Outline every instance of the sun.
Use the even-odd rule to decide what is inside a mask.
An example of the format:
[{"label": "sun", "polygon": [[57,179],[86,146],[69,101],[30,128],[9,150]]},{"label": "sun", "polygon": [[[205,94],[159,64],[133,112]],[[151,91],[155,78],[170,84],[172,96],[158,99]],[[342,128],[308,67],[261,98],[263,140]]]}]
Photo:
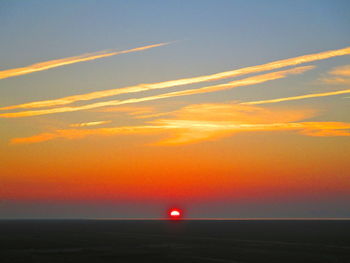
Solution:
[{"label": "sun", "polygon": [[180,218],[182,214],[181,215],[181,210],[179,209],[171,209],[169,212],[169,214],[170,218],[174,219],[178,219]]}]

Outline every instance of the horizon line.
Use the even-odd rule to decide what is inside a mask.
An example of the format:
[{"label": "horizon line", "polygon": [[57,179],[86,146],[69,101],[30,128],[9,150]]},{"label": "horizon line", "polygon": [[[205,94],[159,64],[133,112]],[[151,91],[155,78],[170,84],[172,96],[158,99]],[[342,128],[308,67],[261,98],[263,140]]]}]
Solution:
[{"label": "horizon line", "polygon": [[175,218],[177,219],[171,218],[138,218],[134,217],[126,218],[122,218],[118,217],[114,218],[60,218],[41,218],[35,217],[37,218],[0,218],[0,221],[7,220],[100,220],[113,221],[111,220],[120,221],[126,220],[133,221],[212,221],[253,221],[286,221],[290,220],[301,221],[305,220],[306,221],[325,221],[329,220],[340,221],[345,221],[350,220],[350,217],[327,217],[321,218],[305,217],[295,217],[285,218],[281,217],[271,218],[264,217],[260,218],[227,218],[223,217],[207,218],[202,217],[198,218]]}]

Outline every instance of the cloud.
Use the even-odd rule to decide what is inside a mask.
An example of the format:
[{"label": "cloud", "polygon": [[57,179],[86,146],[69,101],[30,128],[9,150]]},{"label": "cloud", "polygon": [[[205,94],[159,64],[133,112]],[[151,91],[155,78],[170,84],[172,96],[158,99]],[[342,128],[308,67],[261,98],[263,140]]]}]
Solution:
[{"label": "cloud", "polygon": [[103,128],[87,129],[64,129],[56,130],[52,132],[42,133],[33,136],[20,138],[15,138],[11,140],[11,144],[35,143],[42,142],[59,138],[71,139],[79,139],[94,135],[103,136],[117,135],[128,134],[143,134],[151,132],[159,127],[153,126],[126,126],[124,127]]},{"label": "cloud", "polygon": [[323,78],[322,81],[323,82],[327,84],[334,85],[350,85],[350,78],[338,77],[326,77],[328,78]]},{"label": "cloud", "polygon": [[180,109],[169,114],[173,119],[178,120],[205,121],[212,121],[227,122],[225,121],[240,123],[248,123],[252,124],[261,123],[293,122],[316,116],[317,112],[313,109],[291,110],[282,109],[278,110],[272,110],[256,106],[250,106],[238,104],[234,102],[229,103],[212,103],[188,105]]},{"label": "cloud", "polygon": [[224,137],[231,136],[239,132],[276,131],[295,131],[301,134],[311,136],[350,136],[350,123],[336,122],[300,122],[303,120],[318,115],[314,109],[288,110],[284,109],[276,110],[267,109],[255,106],[237,104],[233,103],[228,104],[220,103],[214,104],[204,104],[190,105],[172,113],[172,118],[155,120],[150,123],[156,126],[171,130],[171,136],[167,139],[158,142],[159,145],[175,145],[210,140],[215,140]]},{"label": "cloud", "polygon": [[[241,103],[247,105],[252,105],[265,104],[282,102],[289,101],[306,99],[311,98],[323,97],[332,96],[350,93],[350,89],[345,89],[347,90],[332,91],[328,92],[316,93],[294,96],[278,98],[275,99],[261,100],[246,102]],[[329,77],[321,79],[323,83],[332,84],[345,84],[349,85],[350,83],[350,65],[346,65],[344,66],[343,66],[336,67],[327,73],[330,75],[333,77]]]},{"label": "cloud", "polygon": [[309,94],[297,96],[286,97],[274,99],[266,100],[262,100],[247,102],[241,103],[247,105],[252,105],[265,104],[282,102],[286,101],[299,100],[303,99],[321,97],[332,96],[337,95],[350,93],[350,89],[346,89],[348,90],[333,91],[329,92]]},{"label": "cloud", "polygon": [[350,65],[343,65],[345,66],[340,66],[335,68],[329,72],[332,75],[348,77],[350,77]]},{"label": "cloud", "polygon": [[222,137],[229,136],[237,132],[263,130],[277,130],[285,127],[287,123],[301,120],[312,117],[317,113],[313,110],[271,110],[254,106],[250,106],[232,103],[228,104],[222,103],[215,103],[211,104],[200,104],[187,106],[170,114],[173,118],[155,120],[151,122],[154,125],[170,128],[174,130],[170,138],[162,141],[158,144],[178,144],[217,139]]},{"label": "cloud", "polygon": [[317,136],[321,137],[328,136],[350,136],[350,123],[338,122],[305,122],[307,123],[302,123],[302,128],[301,133],[310,136]]},{"label": "cloud", "polygon": [[266,131],[299,131],[299,133],[310,136],[350,136],[350,124],[341,122],[308,122],[286,123],[273,123],[251,124],[231,122],[205,121],[187,121],[176,120],[163,122],[164,128],[170,128],[179,130],[174,137],[159,142],[160,145],[173,145],[184,144],[201,141],[210,140],[232,135],[239,132]]},{"label": "cloud", "polygon": [[116,100],[101,102],[94,103],[81,106],[71,107],[61,107],[50,109],[27,111],[0,114],[0,118],[11,118],[26,117],[44,115],[56,113],[70,112],[93,109],[103,107],[110,106],[114,106],[126,104],[143,102],[173,97],[182,96],[192,95],[210,92],[214,92],[239,87],[260,84],[269,81],[284,78],[291,74],[300,74],[315,67],[313,66],[305,66],[303,67],[298,67],[285,70],[255,76],[233,81],[227,83],[209,86],[198,88],[190,89],[182,91],[176,91],[158,95],[139,98],[128,99],[122,100]]},{"label": "cloud", "polygon": [[79,56],[70,57],[66,58],[47,61],[34,64],[24,67],[11,69],[0,71],[0,79],[10,78],[13,77],[32,73],[46,70],[71,64],[88,61],[94,60],[107,57],[123,54],[129,53],[136,52],[165,45],[169,43],[158,43],[160,44],[149,45],[141,47],[120,51],[104,51],[84,54]]},{"label": "cloud", "polygon": [[336,85],[350,85],[350,65],[342,65],[344,66],[340,66],[336,67],[327,73],[332,76],[329,76],[321,79],[321,81],[327,84]]},{"label": "cloud", "polygon": [[79,129],[62,129],[47,133],[43,133],[29,137],[17,138],[12,139],[11,143],[15,144],[30,143],[36,143],[51,140],[58,138],[71,139],[80,139],[89,136],[106,136],[130,134],[137,134],[141,135],[159,133],[170,133],[170,137],[157,143],[159,145],[175,145],[216,139],[232,135],[239,132],[276,131],[295,131],[301,134],[309,136],[350,136],[350,123],[338,122],[299,122],[316,114],[315,110],[271,110],[253,106],[234,104],[199,104],[185,107],[172,113],[172,118],[155,120],[144,125],[138,126],[115,127],[111,128]]},{"label": "cloud", "polygon": [[[197,83],[212,81],[235,77],[255,73],[283,68],[283,67],[294,66],[315,61],[322,60],[334,57],[348,55],[350,54],[350,47],[341,49],[328,51],[305,55],[297,57],[280,60],[264,64],[237,69],[229,71],[189,78],[185,78],[155,83],[143,84],[121,88],[94,92],[85,94],[69,96],[57,99],[39,101],[4,107],[0,108],[0,110],[25,109],[60,106],[69,104],[78,101],[83,101],[118,95],[128,93],[132,93],[151,90],[161,89]],[[157,44],[161,46],[165,44]]]},{"label": "cloud", "polygon": [[86,127],[95,126],[111,123],[110,119],[109,121],[100,121],[88,122],[78,123],[70,124],[70,127]]},{"label": "cloud", "polygon": [[98,112],[117,112],[126,113],[133,116],[136,115],[149,114],[155,111],[155,108],[153,107],[135,107],[127,106],[121,107],[115,106],[117,107],[113,107],[101,108],[95,111]]}]

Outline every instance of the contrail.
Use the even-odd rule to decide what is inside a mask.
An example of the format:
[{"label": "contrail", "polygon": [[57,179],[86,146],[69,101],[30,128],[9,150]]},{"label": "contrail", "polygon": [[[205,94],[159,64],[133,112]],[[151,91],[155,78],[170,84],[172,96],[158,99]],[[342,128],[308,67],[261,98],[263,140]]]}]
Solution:
[{"label": "contrail", "polygon": [[343,90],[331,92],[318,93],[314,94],[309,94],[297,96],[287,97],[274,99],[266,100],[253,101],[249,102],[244,102],[240,104],[250,105],[265,104],[271,103],[275,103],[287,101],[298,100],[310,98],[322,97],[329,96],[344,94],[350,93],[350,89],[346,89],[348,90]]},{"label": "contrail", "polygon": [[[327,51],[319,53],[310,54],[292,58],[280,60],[260,65],[243,68],[209,75],[166,81],[157,83],[143,84],[121,88],[95,92],[84,94],[69,96],[57,99],[39,101],[3,107],[0,110],[20,109],[19,108],[25,109],[45,107],[60,106],[69,104],[78,101],[83,101],[118,95],[126,93],[132,93],[150,90],[161,89],[191,84],[211,81],[235,77],[243,75],[277,69],[289,66],[293,66],[301,64],[350,54],[350,47],[340,49]],[[157,44],[161,46],[165,44]]]},{"label": "contrail", "polygon": [[34,64],[24,67],[11,69],[0,71],[0,79],[3,79],[32,73],[42,71],[75,63],[89,61],[107,57],[123,54],[141,51],[169,44],[170,43],[158,43],[160,44],[149,45],[131,49],[120,51],[111,51],[113,52],[107,51],[97,52],[84,54],[79,56],[70,57],[66,58],[47,61]]},{"label": "contrail", "polygon": [[283,78],[291,74],[299,74],[311,69],[315,66],[305,66],[303,67],[299,67],[286,70],[269,73],[255,76],[239,80],[233,81],[228,83],[209,86],[181,91],[172,92],[158,95],[140,98],[129,99],[123,100],[115,100],[103,102],[99,102],[85,105],[81,106],[71,107],[61,107],[57,108],[40,110],[26,111],[11,113],[6,113],[0,114],[0,118],[13,118],[34,116],[51,114],[56,113],[70,112],[93,109],[96,108],[110,106],[114,106],[132,103],[136,103],[167,98],[190,95],[212,92],[229,89],[242,86],[254,85],[262,83],[269,81]]}]

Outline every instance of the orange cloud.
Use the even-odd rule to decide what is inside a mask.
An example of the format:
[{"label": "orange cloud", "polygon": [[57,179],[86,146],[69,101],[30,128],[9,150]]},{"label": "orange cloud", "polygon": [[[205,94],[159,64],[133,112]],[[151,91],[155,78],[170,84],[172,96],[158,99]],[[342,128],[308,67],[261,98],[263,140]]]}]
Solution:
[{"label": "orange cloud", "polygon": [[312,109],[292,110],[270,110],[262,107],[242,105],[233,102],[231,103],[219,103],[197,104],[186,106],[176,111],[174,111],[170,114],[177,120],[210,121],[218,121],[223,122],[227,121],[231,122],[256,124],[261,123],[291,122],[292,122],[316,116],[316,111]]},{"label": "orange cloud", "polygon": [[274,111],[253,106],[232,104],[199,104],[185,107],[172,113],[173,118],[155,120],[146,125],[137,126],[91,129],[63,129],[54,131],[50,133],[43,133],[29,137],[18,138],[14,138],[11,142],[15,144],[41,142],[51,140],[57,138],[74,139],[78,139],[93,135],[104,136],[131,134],[137,134],[170,133],[171,137],[156,144],[163,145],[174,145],[215,139],[232,135],[238,132],[265,131],[296,131],[302,134],[310,136],[350,136],[350,123],[336,122],[296,122],[316,115],[314,110],[286,110]]},{"label": "orange cloud", "polygon": [[234,103],[230,104],[217,103],[215,104],[204,104],[190,105],[172,113],[173,118],[156,120],[150,123],[156,125],[166,127],[173,130],[172,137],[166,140],[161,141],[160,144],[179,144],[206,140],[210,140],[232,135],[237,132],[271,130],[282,130],[290,127],[290,123],[312,117],[316,114],[315,110],[282,110],[274,111],[259,107],[243,105]]},{"label": "orange cloud", "polygon": [[265,131],[298,131],[302,134],[310,136],[350,136],[350,123],[338,122],[318,122],[274,123],[251,124],[231,122],[207,121],[172,120],[165,121],[160,121],[155,123],[162,124],[164,128],[173,129],[177,130],[171,138],[162,141],[157,144],[162,145],[173,145],[184,144],[207,140],[211,140],[223,137],[230,136],[235,133],[240,132]]},{"label": "orange cloud", "polygon": [[332,71],[328,72],[332,75],[348,77],[350,77],[350,65],[343,65],[345,66],[341,66],[334,68]]},{"label": "orange cloud", "polygon": [[130,115],[136,115],[147,114],[151,113],[155,111],[154,107],[137,107],[125,106],[123,107],[109,107],[96,110],[96,112],[119,112],[126,113]]},{"label": "orange cloud", "polygon": [[[244,102],[241,104],[250,105],[255,105],[262,104],[275,103],[287,101],[299,100],[311,98],[323,97],[332,96],[350,93],[350,89],[345,89],[347,90],[332,91],[328,92],[316,93],[302,95],[286,97],[278,98],[274,99],[262,100],[248,102]],[[345,78],[350,76],[350,65],[346,65],[344,66],[340,66],[335,68],[331,70],[328,74],[333,75],[332,77],[324,78],[323,77],[322,82],[329,84],[350,84],[350,78]]]},{"label": "orange cloud", "polygon": [[93,122],[87,122],[79,123],[71,124],[70,127],[86,127],[95,126],[111,123],[111,121],[95,121]]},{"label": "orange cloud", "polygon": [[229,89],[237,87],[245,86],[254,85],[262,83],[273,80],[284,78],[291,74],[299,74],[311,69],[315,66],[303,66],[305,67],[300,67],[264,74],[246,78],[240,80],[232,81],[227,83],[209,86],[198,88],[190,89],[182,91],[171,92],[163,94],[152,96],[147,97],[130,99],[122,100],[115,100],[103,102],[99,102],[85,105],[81,106],[71,107],[61,107],[57,108],[40,110],[26,111],[11,113],[6,113],[0,114],[0,118],[11,118],[26,117],[59,113],[70,112],[93,109],[103,107],[110,106],[114,106],[133,103],[137,103],[142,102],[174,97],[192,95]]},{"label": "orange cloud", "polygon": [[310,136],[350,136],[350,123],[336,122],[298,122],[316,115],[316,111],[311,109],[295,110],[272,110],[255,106],[236,104],[206,104],[190,105],[172,113],[173,118],[156,120],[150,123],[159,126],[174,130],[171,137],[158,143],[162,145],[171,145],[182,144],[206,140],[211,140],[223,137],[230,136],[235,133],[240,132],[263,131],[296,131],[302,134]]},{"label": "orange cloud", "polygon": [[328,84],[335,85],[350,85],[350,78],[338,77],[330,77],[322,79],[323,82]]},{"label": "orange cloud", "polygon": [[141,47],[120,51],[111,51],[113,52],[107,51],[97,52],[84,54],[79,56],[70,57],[66,58],[47,61],[34,64],[24,67],[0,71],[0,79],[3,79],[32,73],[46,70],[71,64],[88,61],[94,60],[107,57],[123,54],[141,51],[148,49],[165,45],[169,43],[158,43],[160,44],[149,45]]},{"label": "orange cloud", "polygon": [[[350,55],[350,47],[341,49],[327,51],[319,53],[310,54],[292,58],[280,60],[260,65],[243,68],[209,75],[205,75],[196,77],[173,80],[156,83],[142,84],[127,87],[95,92],[84,94],[65,97],[58,99],[39,101],[4,107],[0,108],[2,110],[18,109],[20,108],[25,109],[47,107],[60,106],[72,103],[78,101],[83,101],[118,95],[126,93],[132,93],[144,91],[174,87],[197,83],[212,81],[235,77],[248,74],[278,69],[285,67],[297,65],[344,55]],[[161,46],[165,44],[157,44]]]},{"label": "orange cloud", "polygon": [[58,138],[73,139],[79,139],[94,135],[105,136],[127,134],[144,134],[153,131],[159,127],[153,126],[131,126],[129,127],[117,127],[109,128],[87,129],[64,129],[56,130],[52,132],[43,133],[29,137],[17,138],[12,139],[11,143],[15,144],[30,143],[35,143],[42,142]]},{"label": "orange cloud", "polygon": [[322,137],[327,136],[350,136],[350,123],[336,122],[310,122],[306,123],[303,123],[303,128],[300,132],[303,134],[310,136],[318,136]]},{"label": "orange cloud", "polygon": [[251,105],[266,104],[271,103],[275,103],[287,101],[298,100],[310,98],[322,97],[331,96],[337,95],[350,93],[350,89],[345,90],[335,91],[329,92],[308,94],[304,95],[287,97],[274,99],[266,100],[262,100],[247,102],[242,103],[240,104]]},{"label": "orange cloud", "polygon": [[333,85],[350,85],[350,65],[343,65],[345,66],[340,66],[336,67],[327,73],[332,76],[326,77],[321,79],[322,82]]}]

